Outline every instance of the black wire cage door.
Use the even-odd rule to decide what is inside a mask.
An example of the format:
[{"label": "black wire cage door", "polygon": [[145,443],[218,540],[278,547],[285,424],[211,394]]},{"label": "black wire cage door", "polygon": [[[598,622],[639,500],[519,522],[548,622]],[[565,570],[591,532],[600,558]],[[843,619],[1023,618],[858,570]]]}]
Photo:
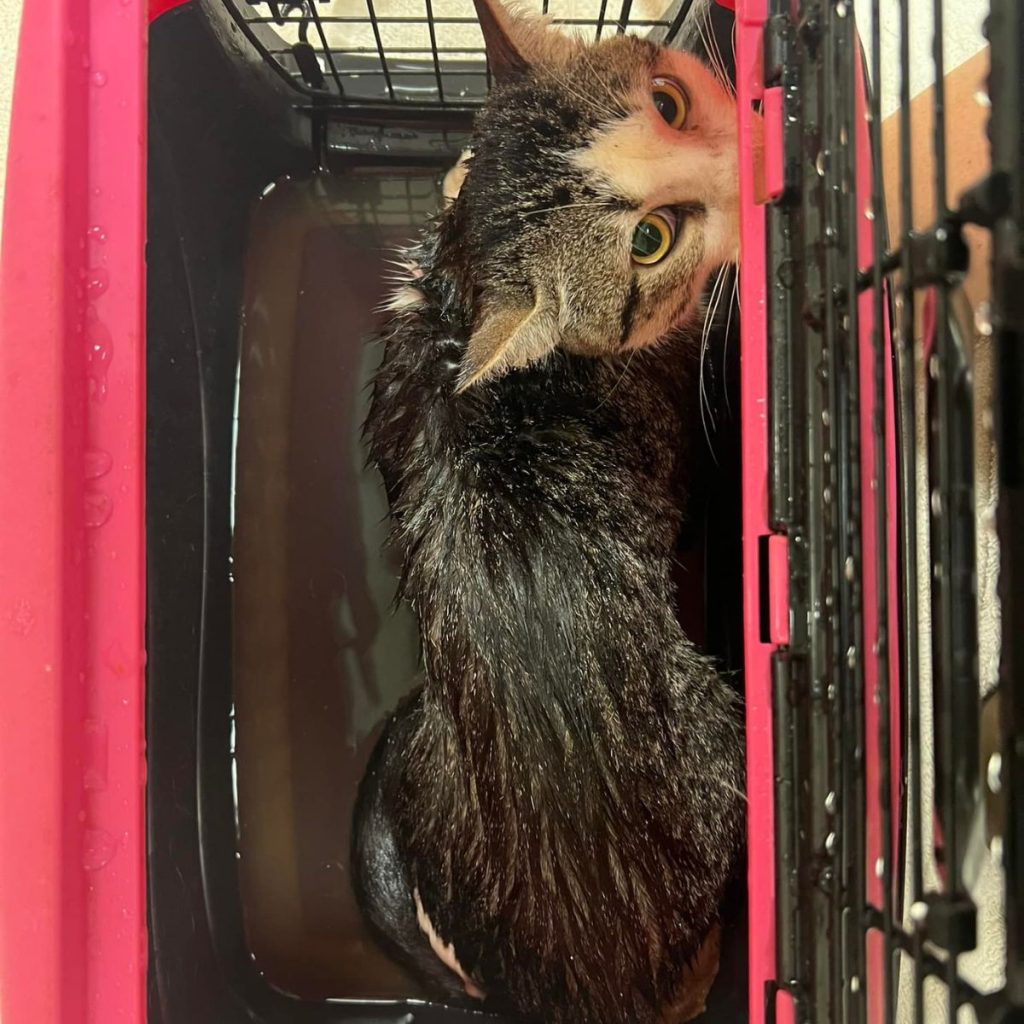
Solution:
[{"label": "black wire cage door", "polygon": [[[312,105],[350,111],[361,106],[401,105],[405,111],[473,110],[482,103],[490,86],[490,76],[472,0],[424,0],[411,11],[375,0],[223,0],[239,26],[273,69]],[[537,9],[559,25],[585,38],[598,39],[627,31],[648,36],[659,42],[687,43],[684,31],[694,0],[553,0],[538,0]]]},{"label": "black wire cage door", "polygon": [[1017,1020],[1021,1014],[1021,795],[1019,502],[1021,435],[1020,292],[1024,17],[1019,4],[997,0],[985,6],[987,49],[951,74],[946,58],[953,45],[943,1],[895,6],[835,0],[769,1],[763,28],[766,130],[780,155],[766,214],[770,529],[786,540],[790,634],[774,653],[776,962],[767,997],[768,1014],[799,1021]]}]

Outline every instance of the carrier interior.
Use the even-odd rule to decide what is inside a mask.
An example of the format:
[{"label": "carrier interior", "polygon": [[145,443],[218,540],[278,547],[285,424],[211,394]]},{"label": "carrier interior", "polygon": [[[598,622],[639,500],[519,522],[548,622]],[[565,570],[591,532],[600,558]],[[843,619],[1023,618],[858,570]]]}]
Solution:
[{"label": "carrier interior", "polygon": [[[396,567],[386,549],[386,501],[376,472],[367,466],[361,430],[380,347],[366,342],[377,326],[395,252],[439,206],[441,176],[456,158],[472,112],[442,107],[429,116],[395,105],[349,112],[321,109],[288,86],[221,2],[187,5],[156,22],[151,37],[149,310],[150,804],[151,1020],[172,1024],[256,1020],[456,1021],[469,1014],[423,1003],[427,995],[377,948],[358,915],[348,876],[349,823],[358,782],[383,720],[418,678],[417,626],[408,608],[395,609]],[[709,353],[709,483],[680,544],[679,613],[687,632],[742,684],[737,336],[717,329]],[[746,941],[742,880],[724,907],[725,950],[705,1020],[733,1022],[747,1018]]]}]

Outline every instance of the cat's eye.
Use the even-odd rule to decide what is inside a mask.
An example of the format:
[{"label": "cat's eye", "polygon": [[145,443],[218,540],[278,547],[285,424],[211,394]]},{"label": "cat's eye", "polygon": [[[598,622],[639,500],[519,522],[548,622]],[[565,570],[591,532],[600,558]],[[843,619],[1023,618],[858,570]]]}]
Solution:
[{"label": "cat's eye", "polygon": [[676,215],[666,206],[645,215],[633,231],[633,242],[629,250],[634,263],[640,263],[645,266],[660,262],[668,256],[673,244],[676,240]]},{"label": "cat's eye", "polygon": [[685,125],[689,111],[689,104],[685,93],[679,84],[668,78],[659,77],[652,80],[652,92],[654,105],[662,119],[673,129],[681,129]]},{"label": "cat's eye", "polygon": [[658,263],[669,253],[675,240],[676,230],[676,216],[669,208],[660,208],[645,215],[634,230],[631,246],[631,257],[634,262],[643,265],[652,265]]}]

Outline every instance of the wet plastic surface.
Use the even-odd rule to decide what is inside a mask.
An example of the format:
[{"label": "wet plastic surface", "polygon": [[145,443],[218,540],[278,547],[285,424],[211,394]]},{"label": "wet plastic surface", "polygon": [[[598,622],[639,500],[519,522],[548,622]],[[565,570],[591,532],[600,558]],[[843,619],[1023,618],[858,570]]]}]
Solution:
[{"label": "wet plastic surface", "polygon": [[410,237],[440,201],[436,175],[365,174],[282,183],[258,205],[249,239],[240,351],[233,543],[234,693],[241,891],[249,943],[257,964],[276,985],[309,996],[401,997],[418,990],[366,937],[348,879],[350,825],[356,789],[382,721],[418,678],[419,644],[416,623],[406,607],[395,608],[396,568],[386,555],[387,503],[378,474],[367,466],[360,435],[380,346],[367,341],[382,318],[374,312],[384,297],[394,247]]},{"label": "wet plastic surface", "polygon": [[0,718],[0,1017],[8,1024],[138,1024],[144,1016],[145,953],[142,711],[143,707],[143,302],[145,10],[140,4],[84,4],[69,0],[25,0],[14,92],[0,269],[0,659],[4,713]]}]

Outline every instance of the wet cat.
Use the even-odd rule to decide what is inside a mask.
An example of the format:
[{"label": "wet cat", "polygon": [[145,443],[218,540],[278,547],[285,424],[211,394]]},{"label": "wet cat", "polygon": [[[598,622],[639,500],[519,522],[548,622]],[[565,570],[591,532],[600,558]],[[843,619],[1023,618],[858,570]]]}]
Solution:
[{"label": "wet cat", "polygon": [[424,682],[392,716],[375,750],[359,793],[352,853],[356,891],[365,915],[387,947],[445,999],[484,1005],[547,1024],[648,1024],[686,1020],[699,1012],[717,968],[717,908],[743,843],[742,719],[735,694],[684,635],[674,614],[670,575],[696,444],[696,323],[708,274],[737,255],[736,113],[728,90],[696,59],[626,35],[586,46],[541,21],[505,11],[495,0],[476,0],[496,83],[459,170],[447,180],[450,202],[408,256],[409,279],[395,295],[366,428],[372,460],[384,476],[402,568],[401,592],[420,618]]}]

